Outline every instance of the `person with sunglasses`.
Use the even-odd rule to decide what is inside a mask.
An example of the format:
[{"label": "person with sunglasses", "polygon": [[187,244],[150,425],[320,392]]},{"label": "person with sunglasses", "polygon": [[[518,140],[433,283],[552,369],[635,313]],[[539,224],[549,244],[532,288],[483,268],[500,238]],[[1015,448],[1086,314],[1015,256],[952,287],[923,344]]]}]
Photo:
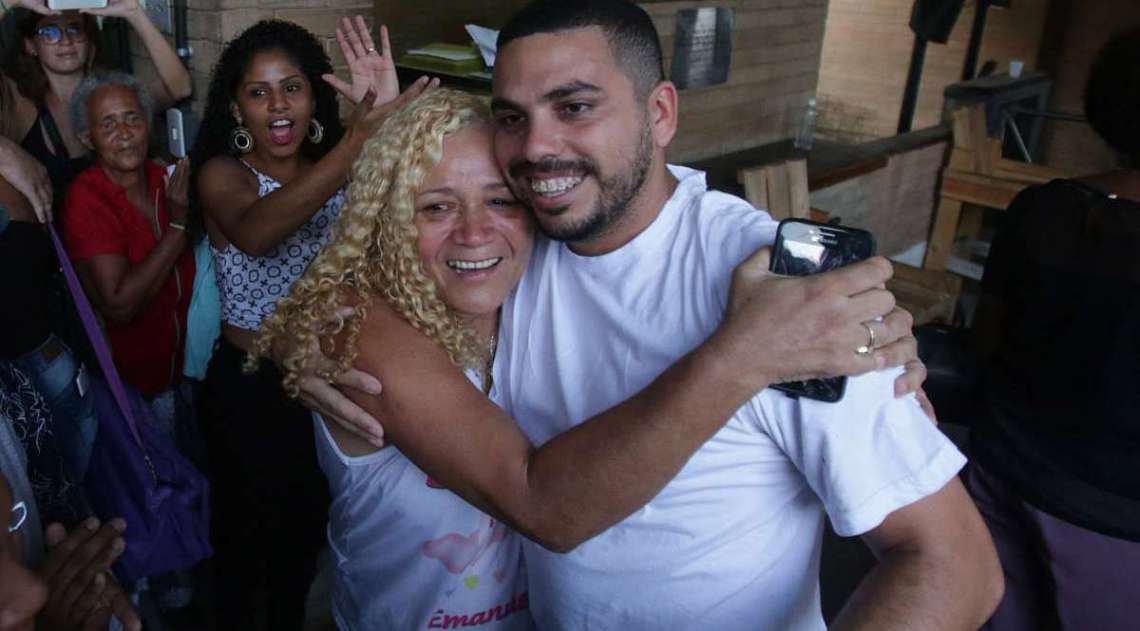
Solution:
[{"label": "person with sunglasses", "polygon": [[98,35],[96,16],[123,18],[133,28],[155,65],[160,84],[149,89],[160,110],[189,96],[192,88],[191,77],[171,46],[146,15],[137,0],[109,0],[106,8],[56,12],[47,8],[44,0],[2,0],[7,9],[20,14],[16,19],[22,40],[9,81],[13,99],[11,118],[14,137],[20,138],[22,147],[46,166],[53,187],[54,199],[58,203],[74,177],[90,164],[87,150],[72,132],[67,115],[69,101],[76,86],[95,66]]}]

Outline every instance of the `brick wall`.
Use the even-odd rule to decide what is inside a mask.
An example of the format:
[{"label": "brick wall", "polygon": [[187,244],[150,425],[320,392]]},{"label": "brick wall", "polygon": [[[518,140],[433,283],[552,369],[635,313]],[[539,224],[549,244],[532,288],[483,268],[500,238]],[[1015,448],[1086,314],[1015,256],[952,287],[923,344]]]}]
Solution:
[{"label": "brick wall", "polygon": [[[727,84],[682,91],[680,130],[670,150],[670,160],[690,161],[789,137],[807,99],[814,95],[819,76],[820,50],[823,41],[826,0],[724,0],[717,2],[688,1],[643,3],[661,34],[667,72],[673,51],[676,11],[701,6],[723,6],[735,9],[735,27],[731,70]],[[188,0],[189,37],[194,54],[190,64],[194,81],[194,108],[200,112],[208,87],[209,77],[224,44],[259,19],[274,18],[293,20],[323,38],[336,70],[343,70],[343,59],[333,36],[336,21],[341,15],[364,14],[371,25],[377,15],[391,27],[396,55],[409,45],[421,43],[401,34],[401,24],[424,40],[428,38],[422,22],[433,19],[440,25],[439,40],[454,41],[461,37],[459,13],[493,26],[523,0],[485,0],[468,3],[447,14],[425,9],[448,2],[441,0],[426,0],[413,4],[384,1],[374,8],[370,0]],[[136,73],[148,80],[153,80],[154,70],[137,39],[132,42]]]},{"label": "brick wall", "polygon": [[[368,0],[187,0],[189,41],[194,53],[190,63],[194,86],[193,107],[200,114],[208,91],[210,77],[224,45],[258,20],[274,18],[292,21],[302,25],[320,38],[336,70],[343,76],[345,68],[343,58],[335,39],[335,25],[341,16],[361,14],[372,24],[372,3]],[[134,62],[134,72],[145,82],[157,81],[154,67],[147,56],[141,42],[132,32],[130,44]]]},{"label": "brick wall", "polygon": [[[856,142],[895,135],[914,38],[908,25],[913,0],[831,0],[828,10],[818,88],[820,133],[835,139]],[[1026,71],[1034,69],[1051,0],[1014,0],[1010,9],[990,8],[978,66],[988,60],[997,60],[999,71],[1007,70],[1010,59],[1023,60]],[[913,127],[919,129],[937,124],[940,118],[944,88],[960,79],[974,13],[973,6],[967,6],[961,13],[947,44],[928,45]]]}]

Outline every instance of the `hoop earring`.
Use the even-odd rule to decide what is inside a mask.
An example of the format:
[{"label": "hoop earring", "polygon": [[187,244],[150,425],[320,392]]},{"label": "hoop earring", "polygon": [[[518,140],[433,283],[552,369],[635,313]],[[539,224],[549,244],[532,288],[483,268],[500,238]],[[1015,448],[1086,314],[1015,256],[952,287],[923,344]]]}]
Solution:
[{"label": "hoop earring", "polygon": [[322,142],[324,133],[323,125],[314,117],[310,122],[307,136],[310,142],[314,144],[319,144]]},{"label": "hoop earring", "polygon": [[249,129],[244,126],[241,116],[235,114],[235,118],[237,125],[232,131],[230,137],[230,145],[233,150],[243,154],[246,154],[253,150],[254,140]]}]

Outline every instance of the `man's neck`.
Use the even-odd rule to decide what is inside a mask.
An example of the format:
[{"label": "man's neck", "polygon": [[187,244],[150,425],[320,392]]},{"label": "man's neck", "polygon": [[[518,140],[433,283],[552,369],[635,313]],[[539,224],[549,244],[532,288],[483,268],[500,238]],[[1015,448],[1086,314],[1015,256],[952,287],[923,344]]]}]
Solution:
[{"label": "man's neck", "polygon": [[620,218],[603,234],[597,238],[586,242],[567,243],[571,251],[580,256],[600,256],[616,251],[630,242],[647,229],[657,218],[675,190],[678,182],[668,169],[663,155],[657,155],[645,183],[640,191]]}]

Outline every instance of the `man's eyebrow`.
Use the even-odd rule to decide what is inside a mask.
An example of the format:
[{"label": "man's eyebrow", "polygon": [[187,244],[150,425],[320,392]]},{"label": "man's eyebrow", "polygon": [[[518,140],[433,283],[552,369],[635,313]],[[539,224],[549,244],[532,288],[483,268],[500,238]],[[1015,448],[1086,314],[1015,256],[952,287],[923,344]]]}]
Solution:
[{"label": "man's eyebrow", "polygon": [[599,93],[603,91],[599,86],[581,81],[574,81],[559,86],[549,91],[543,95],[542,100],[547,102],[559,100],[567,98],[581,92]]},{"label": "man's eyebrow", "polygon": [[[573,81],[554,88],[542,95],[541,101],[546,102],[561,100],[583,92],[595,93],[599,93],[603,92],[602,87],[582,81]],[[521,109],[517,104],[507,99],[499,97],[492,98],[491,107],[492,111],[505,109],[512,110],[517,110]]]}]

